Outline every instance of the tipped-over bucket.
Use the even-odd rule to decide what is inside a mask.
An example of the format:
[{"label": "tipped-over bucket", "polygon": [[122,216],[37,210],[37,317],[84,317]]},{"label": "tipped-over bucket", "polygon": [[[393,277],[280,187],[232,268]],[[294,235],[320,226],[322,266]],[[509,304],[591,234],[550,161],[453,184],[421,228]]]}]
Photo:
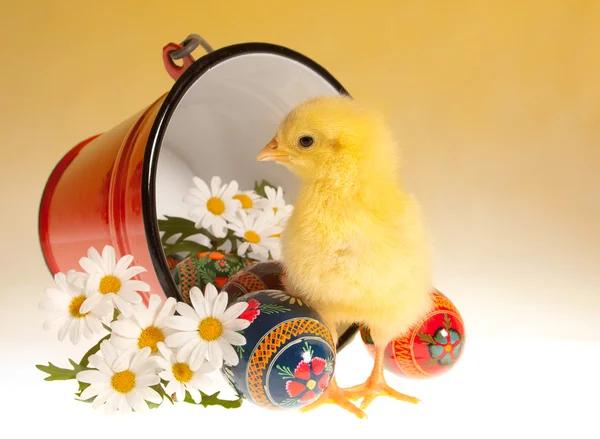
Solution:
[{"label": "tipped-over bucket", "polygon": [[157,221],[166,215],[187,217],[189,208],[182,200],[195,175],[207,181],[216,174],[226,181],[236,179],[242,187],[253,187],[255,181],[264,179],[285,189],[287,201],[293,205],[299,182],[282,167],[256,162],[256,156],[261,147],[269,141],[279,122],[290,109],[305,100],[320,95],[348,94],[339,82],[323,68],[305,56],[284,47],[261,43],[245,43],[216,50],[194,61],[189,55],[179,73],[173,64],[167,69],[176,80],[171,90],[144,109],[111,130],[79,143],[62,158],[50,176],[42,196],[39,221],[40,240],[45,259],[52,274],[77,268],[79,259],[93,246],[100,251],[104,245],[112,245],[119,256],[130,254],[135,257],[133,263],[148,269],[137,277],[148,283],[152,291],[164,297],[178,297],[178,292],[164,254]]}]

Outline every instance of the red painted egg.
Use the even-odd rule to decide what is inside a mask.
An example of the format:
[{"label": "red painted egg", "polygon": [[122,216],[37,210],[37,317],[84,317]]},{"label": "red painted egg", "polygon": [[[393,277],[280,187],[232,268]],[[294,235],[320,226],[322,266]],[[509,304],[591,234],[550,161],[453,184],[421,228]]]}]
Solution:
[{"label": "red painted egg", "polygon": [[230,303],[242,296],[256,291],[267,290],[285,290],[282,280],[284,272],[284,267],[280,262],[272,261],[266,262],[258,262],[245,267],[231,276],[221,290],[227,292]]},{"label": "red painted egg", "polygon": [[[465,330],[462,316],[452,302],[437,289],[432,292],[434,305],[430,312],[401,337],[396,338],[389,343],[385,351],[385,369],[400,376],[416,379],[429,378],[447,373],[458,361],[464,348],[465,338]],[[375,351],[372,339],[367,328],[361,325],[360,330],[361,337],[370,355],[374,358]]]}]

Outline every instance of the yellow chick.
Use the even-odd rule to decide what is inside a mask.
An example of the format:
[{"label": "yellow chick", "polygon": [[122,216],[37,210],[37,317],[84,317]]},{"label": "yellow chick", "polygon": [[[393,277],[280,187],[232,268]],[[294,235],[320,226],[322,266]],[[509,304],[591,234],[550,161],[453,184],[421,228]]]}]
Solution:
[{"label": "yellow chick", "polygon": [[[303,410],[309,410],[328,402],[337,404],[360,417],[365,417],[364,409],[378,396],[384,395],[416,404],[419,400],[396,391],[385,383],[383,364],[385,346],[394,338],[404,333],[432,307],[430,292],[432,287],[428,236],[418,202],[402,188],[400,170],[399,149],[381,116],[372,110],[364,108],[350,97],[317,97],[296,107],[284,118],[270,143],[261,150],[256,159],[263,161],[273,161],[286,167],[302,181],[294,211],[281,237],[282,261],[287,270],[286,285],[290,293],[304,299],[319,312],[337,339],[336,328],[356,322],[369,326],[376,350],[375,361],[371,375],[363,384],[347,389],[339,388],[334,378],[320,398]],[[349,401],[363,398],[360,409]]]}]

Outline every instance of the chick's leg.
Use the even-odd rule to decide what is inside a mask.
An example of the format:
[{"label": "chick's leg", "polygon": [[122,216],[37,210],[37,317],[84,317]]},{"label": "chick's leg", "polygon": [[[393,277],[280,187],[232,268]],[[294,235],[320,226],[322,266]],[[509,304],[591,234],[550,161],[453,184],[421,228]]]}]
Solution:
[{"label": "chick's leg", "polygon": [[[300,411],[305,412],[313,410],[325,404],[335,404],[348,411],[361,419],[366,417],[365,413],[350,401],[344,390],[339,387],[334,376],[333,375],[328,386],[317,400],[300,409]],[[332,334],[332,339],[337,342],[337,333],[335,324],[329,323],[328,326]],[[332,322],[332,320],[326,320],[326,322]]]},{"label": "chick's leg", "polygon": [[421,401],[417,398],[400,393],[389,386],[386,382],[384,376],[384,355],[386,345],[376,345],[375,361],[372,373],[365,383],[342,390],[348,398],[355,400],[363,398],[360,408],[366,410],[376,397],[381,396],[388,396],[398,400],[416,404]]}]

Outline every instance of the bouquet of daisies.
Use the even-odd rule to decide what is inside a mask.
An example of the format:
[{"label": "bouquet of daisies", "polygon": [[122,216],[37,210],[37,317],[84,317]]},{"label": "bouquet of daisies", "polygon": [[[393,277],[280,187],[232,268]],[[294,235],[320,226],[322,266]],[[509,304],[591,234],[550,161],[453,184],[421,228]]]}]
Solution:
[{"label": "bouquet of daisies", "polygon": [[219,292],[211,283],[206,286],[204,293],[195,287],[190,290],[191,305],[170,298],[164,301],[157,294],[151,294],[149,284],[132,278],[146,270],[139,266],[130,266],[134,258],[130,254],[117,258],[113,247],[105,246],[101,254],[94,248],[89,249],[86,257],[79,259],[81,271],[72,270],[54,275],[55,285],[45,291],[46,297],[39,306],[48,316],[44,323],[45,330],[56,330],[58,338],[76,344],[83,340],[99,339],[77,363],[69,358],[70,368],[61,368],[52,364],[35,366],[47,374],[46,380],[76,380],[79,385],[76,395],[80,401],[89,402],[95,408],[104,407],[109,412],[141,411],[160,406],[164,401],[223,406],[227,408],[235,408],[241,406],[241,398],[231,401],[218,398],[219,391],[209,396],[202,389],[211,384],[210,373],[221,368],[224,362],[235,366],[239,360],[234,348],[245,344],[246,340],[240,332],[251,323],[241,316],[248,306],[244,301],[228,306],[227,292]]},{"label": "bouquet of daisies", "polygon": [[189,218],[167,216],[159,222],[159,228],[162,233],[162,242],[166,256],[196,254],[210,251],[231,252],[250,260],[261,262],[280,259],[280,236],[293,210],[293,206],[285,202],[282,188],[273,186],[266,181],[256,182],[253,190],[240,190],[238,183],[234,180],[224,184],[219,176],[213,176],[209,184],[198,177],[193,177],[194,186],[189,189],[183,201],[190,205]]}]

